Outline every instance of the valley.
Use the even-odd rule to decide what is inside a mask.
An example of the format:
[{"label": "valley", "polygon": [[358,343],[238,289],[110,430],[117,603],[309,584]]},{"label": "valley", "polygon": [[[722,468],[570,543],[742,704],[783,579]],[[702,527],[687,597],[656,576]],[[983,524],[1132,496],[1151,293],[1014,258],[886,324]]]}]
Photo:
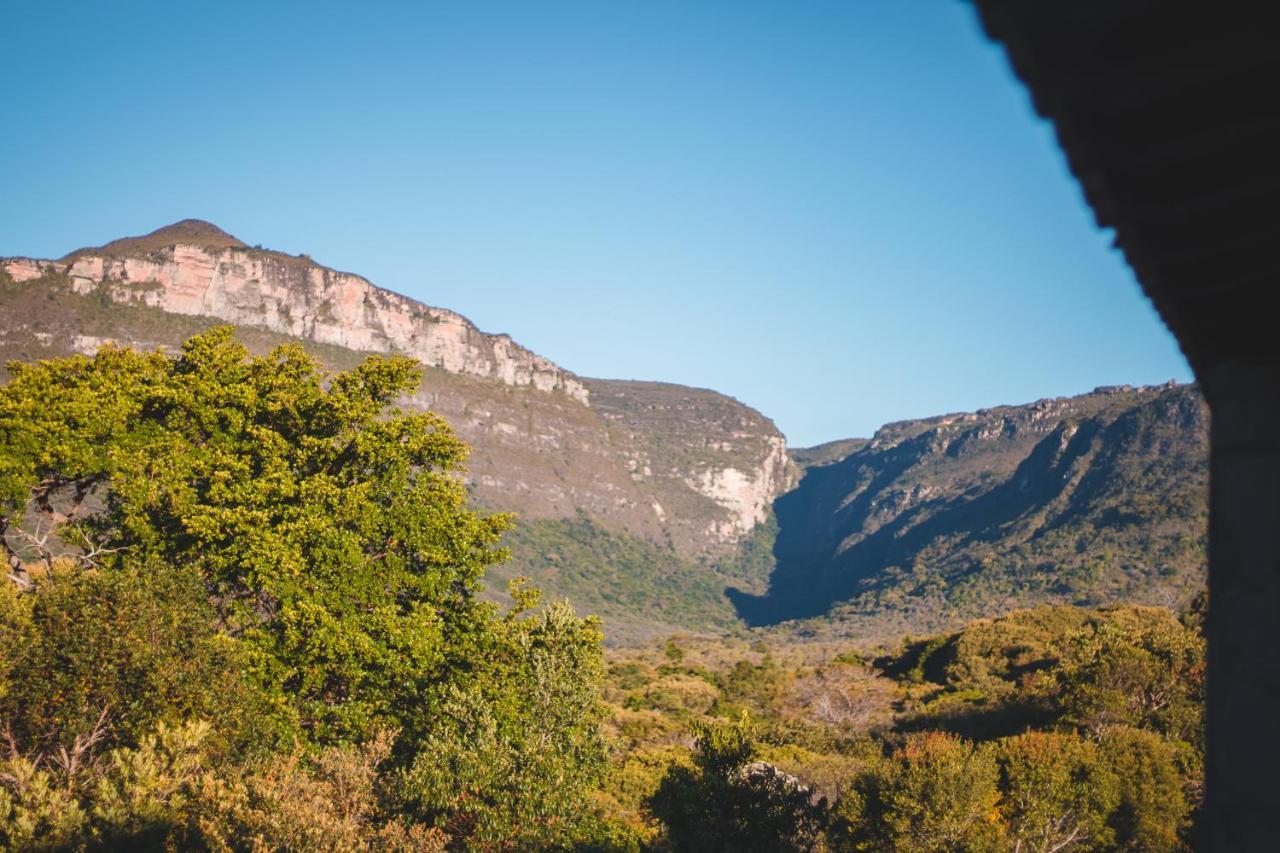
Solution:
[{"label": "valley", "polygon": [[1080,396],[888,424],[867,439],[851,438],[808,449],[789,448],[771,419],[721,393],[671,384],[584,378],[524,348],[507,336],[485,334],[454,310],[429,307],[303,257],[249,246],[209,223],[187,220],[149,234],[73,252],[60,260],[0,258],[0,358],[26,360],[93,352],[106,343],[174,350],[189,336],[220,323],[232,323],[251,352],[296,340],[333,370],[349,369],[371,352],[408,354],[426,365],[420,388],[402,401],[406,409],[438,412],[472,448],[464,479],[477,504],[517,515],[517,527],[507,538],[512,560],[492,570],[488,593],[501,602],[506,579],[523,574],[554,596],[604,618],[609,642],[626,645],[677,631],[730,633],[754,626],[801,637],[882,638],[951,628],[968,619],[1041,603],[1103,604],[1120,601],[1182,606],[1204,582],[1208,414],[1194,386],[1101,388]]}]

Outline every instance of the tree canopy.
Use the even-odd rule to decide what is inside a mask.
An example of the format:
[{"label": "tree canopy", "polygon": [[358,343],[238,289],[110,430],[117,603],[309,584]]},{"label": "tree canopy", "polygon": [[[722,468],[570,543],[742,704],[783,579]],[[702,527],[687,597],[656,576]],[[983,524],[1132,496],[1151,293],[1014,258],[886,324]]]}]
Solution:
[{"label": "tree canopy", "polygon": [[[294,344],[253,359],[225,326],[188,341],[177,358],[108,348],[93,356],[15,366],[13,382],[0,395],[0,496],[12,521],[6,543],[22,544],[12,533],[48,526],[63,517],[62,549],[69,558],[105,568],[159,563],[200,573],[223,627],[251,647],[253,671],[309,732],[322,741],[350,739],[381,718],[403,719],[435,685],[482,618],[474,594],[485,568],[503,557],[496,545],[507,518],[469,511],[465,489],[453,474],[465,459],[466,447],[435,414],[391,411],[396,397],[417,387],[418,366],[406,357],[371,358],[352,372],[326,377],[317,362]],[[48,562],[55,556],[47,544],[37,556]]]},{"label": "tree canopy", "polygon": [[671,637],[651,649],[616,652],[605,670],[599,623],[514,581],[505,613],[481,598],[484,572],[502,558],[507,517],[472,508],[460,476],[468,449],[437,415],[401,411],[396,402],[420,381],[414,361],[382,356],[332,375],[297,345],[253,357],[228,328],[193,337],[173,356],[106,347],[97,354],[8,366],[13,382],[0,389],[0,538],[8,579],[0,582],[0,849],[160,848],[406,850],[1183,850],[1193,839],[1202,784],[1204,641],[1196,626],[1156,607],[1046,607],[977,622],[953,634],[913,641],[871,663],[851,649],[814,659],[756,637]]},{"label": "tree canopy", "polygon": [[[0,777],[27,780],[0,791],[13,825],[54,832],[46,812],[72,821],[60,831],[99,839],[139,832],[137,809],[101,793],[114,785],[127,801],[151,783],[118,779],[109,768],[167,761],[169,743],[210,773],[221,762],[247,762],[248,788],[168,778],[157,814],[204,814],[225,835],[269,817],[235,800],[271,778],[322,786],[326,760],[349,768],[371,797],[358,806],[372,815],[382,808],[490,845],[575,840],[595,819],[586,795],[599,776],[605,752],[599,733],[600,631],[561,604],[533,614],[537,593],[516,587],[516,607],[504,614],[478,597],[485,570],[506,555],[498,542],[510,520],[472,509],[460,474],[468,449],[436,414],[400,411],[396,399],[417,388],[420,367],[409,358],[372,356],[354,370],[330,375],[297,344],[254,358],[227,327],[191,338],[175,356],[107,347],[96,354],[8,366],[13,380],[0,391],[0,531],[9,577],[0,600],[0,721],[14,764]],[[281,801],[275,808],[311,813],[322,806]],[[62,807],[39,799],[45,789],[67,794]],[[290,754],[310,771],[290,770]]]}]

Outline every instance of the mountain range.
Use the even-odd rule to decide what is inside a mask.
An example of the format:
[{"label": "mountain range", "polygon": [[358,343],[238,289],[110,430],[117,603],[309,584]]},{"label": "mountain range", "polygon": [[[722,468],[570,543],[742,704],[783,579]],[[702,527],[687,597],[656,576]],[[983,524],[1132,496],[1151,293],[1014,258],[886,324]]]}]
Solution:
[{"label": "mountain range", "polygon": [[735,630],[744,625],[784,625],[788,631],[863,633],[933,630],[1034,602],[1183,601],[1203,583],[1207,505],[1207,412],[1194,385],[1100,388],[1087,395],[889,424],[867,439],[848,439],[812,448],[792,449],[770,419],[722,393],[672,384],[583,378],[518,344],[506,335],[485,333],[456,311],[431,307],[300,256],[249,246],[208,222],[186,220],[148,234],[72,252],[60,259],[0,258],[0,358],[26,360],[93,352],[106,342],[168,350],[211,325],[231,323],[254,352],[295,339],[334,370],[351,367],[370,353],[404,353],[424,363],[424,379],[405,407],[438,411],[473,448],[466,477],[476,503],[520,518],[509,539],[513,559],[494,574],[489,591],[500,600],[505,576],[527,574],[550,593],[604,617],[611,641],[623,643],[677,630]]}]

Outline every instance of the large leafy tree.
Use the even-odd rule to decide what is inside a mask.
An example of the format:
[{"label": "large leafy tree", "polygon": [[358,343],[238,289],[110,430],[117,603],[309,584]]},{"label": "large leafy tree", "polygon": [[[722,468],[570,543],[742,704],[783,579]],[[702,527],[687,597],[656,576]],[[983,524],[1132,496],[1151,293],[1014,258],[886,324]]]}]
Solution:
[{"label": "large leafy tree", "polygon": [[753,727],[745,715],[734,722],[723,724],[701,724],[694,727],[696,746],[691,765],[673,764],[649,802],[653,813],[667,826],[667,845],[678,851],[800,851],[818,849],[825,826],[826,802],[814,802],[811,791],[798,780],[767,763],[755,760],[758,748]]},{"label": "large leafy tree", "polygon": [[1008,821],[1008,835],[1015,849],[1045,853],[1056,851],[1114,849],[1114,835],[1108,821],[1120,799],[1118,783],[1094,742],[1073,734],[1030,732],[999,741],[997,746],[1005,791],[1004,813]]},{"label": "large leafy tree", "polygon": [[537,593],[513,584],[515,607],[505,614],[477,598],[484,570],[505,555],[497,542],[509,519],[473,511],[458,474],[468,449],[436,415],[402,413],[393,403],[419,382],[419,367],[409,359],[371,357],[354,370],[330,376],[298,345],[253,358],[226,327],[190,339],[175,357],[108,347],[96,355],[9,366],[12,382],[0,391],[0,538],[10,580],[0,586],[0,741],[0,824],[0,847],[45,835],[71,847],[96,839],[137,845],[143,837],[175,843],[193,833],[218,839],[212,846],[295,845],[303,838],[345,835],[353,848],[424,849],[443,843],[498,849],[573,845],[609,835],[589,794],[603,770],[599,686],[602,666],[598,625],[557,604],[533,616]]},{"label": "large leafy tree", "polygon": [[990,750],[946,733],[928,732],[909,735],[904,744],[889,757],[859,773],[836,806],[832,845],[839,850],[892,850],[925,852],[1000,850],[1002,839],[1002,827],[997,807],[999,799],[997,762]]},{"label": "large leafy tree", "polygon": [[198,574],[215,609],[218,626],[248,648],[251,671],[268,696],[318,742],[359,739],[374,723],[386,722],[412,733],[424,727],[434,700],[484,659],[493,613],[474,598],[484,569],[504,556],[496,543],[508,519],[472,511],[456,474],[467,448],[436,415],[399,413],[392,403],[419,382],[418,366],[410,359],[371,357],[354,370],[328,377],[301,347],[289,344],[253,359],[228,328],[218,328],[187,341],[177,358],[107,347],[96,355],[10,366],[13,381],[0,392],[0,502],[4,502],[3,539],[12,576],[22,584],[68,560],[88,570],[162,564]]}]

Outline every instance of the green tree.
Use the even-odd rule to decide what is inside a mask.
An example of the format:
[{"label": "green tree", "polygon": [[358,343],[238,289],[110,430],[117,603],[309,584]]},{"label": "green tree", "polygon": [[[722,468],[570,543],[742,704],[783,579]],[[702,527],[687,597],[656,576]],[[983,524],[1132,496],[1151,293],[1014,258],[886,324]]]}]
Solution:
[{"label": "green tree", "polygon": [[755,761],[756,749],[753,727],[745,716],[732,723],[695,725],[696,748],[692,766],[674,763],[649,803],[653,813],[665,826],[669,844],[677,851],[779,851],[815,849],[821,842],[826,813],[825,802],[814,802],[810,791],[796,779],[763,762]]},{"label": "green tree", "polygon": [[859,774],[836,805],[832,836],[833,847],[840,850],[967,851],[999,849],[1001,838],[996,762],[990,751],[948,733],[926,732],[909,736],[905,744],[888,758]]},{"label": "green tree", "polygon": [[1181,624],[1170,612],[1155,608],[1129,608],[1117,611],[1070,636],[1061,648],[1061,663],[1057,671],[1061,706],[1066,720],[1096,735],[1111,725],[1123,725],[1149,729],[1202,750],[1203,744],[1205,650],[1203,638],[1193,629]]},{"label": "green tree", "polygon": [[587,842],[605,829],[591,796],[605,775],[604,747],[598,726],[603,710],[598,690],[603,674],[598,622],[592,618],[579,619],[566,603],[555,604],[532,617],[517,618],[538,600],[519,585],[512,585],[516,606],[491,632],[472,660],[474,678],[453,687],[440,705],[434,726],[403,778],[403,797],[416,815],[474,846],[497,849],[543,849]]},{"label": "green tree", "polygon": [[200,718],[218,721],[214,740],[236,752],[277,742],[287,731],[265,698],[241,675],[247,660],[243,648],[214,630],[211,609],[196,577],[188,573],[144,567],[128,567],[108,572],[85,572],[57,565],[52,575],[38,580],[36,589],[23,595],[8,581],[0,591],[0,632],[6,636],[0,654],[7,677],[0,691],[0,730],[11,749],[58,763],[72,776],[102,752],[120,745],[131,745],[161,722]]},{"label": "green tree", "polygon": [[12,580],[0,583],[0,722],[15,753],[0,770],[0,814],[9,822],[4,842],[45,836],[75,847],[99,838],[123,845],[204,837],[211,846],[291,845],[329,825],[355,849],[441,846],[443,831],[390,818],[383,810],[393,800],[410,816],[456,831],[459,845],[524,848],[617,840],[590,801],[605,762],[600,730],[601,637],[597,624],[558,604],[531,616],[538,594],[515,583],[515,607],[505,615],[477,598],[484,570],[504,555],[497,542],[509,519],[472,511],[458,474],[467,449],[436,415],[400,413],[393,401],[417,387],[418,367],[408,359],[371,357],[355,370],[329,376],[297,345],[254,358],[222,327],[189,340],[176,357],[107,348],[95,355],[8,366],[13,382],[0,390],[0,540]]},{"label": "green tree", "polygon": [[[416,733],[427,725],[433,705],[457,668],[451,652],[485,630],[491,614],[474,596],[485,568],[504,556],[495,544],[508,519],[469,511],[464,487],[455,476],[467,449],[435,414],[400,414],[391,403],[417,386],[419,368],[410,359],[370,357],[359,368],[330,377],[297,345],[283,345],[265,357],[252,358],[226,327],[189,339],[178,358],[108,348],[95,355],[9,367],[14,380],[0,392],[0,499],[7,511],[3,538],[13,561],[53,559],[48,542],[32,555],[18,536],[58,518],[69,519],[59,532],[67,555],[87,566],[118,567],[126,563],[188,567],[201,575],[225,631],[248,645],[253,673],[279,703],[291,706],[305,732],[320,742],[356,739],[380,720]],[[90,504],[105,490],[105,509],[92,513]]]},{"label": "green tree", "polygon": [[1152,732],[1117,726],[1104,731],[1100,744],[1103,757],[1118,781],[1120,801],[1110,820],[1118,845],[1124,849],[1160,852],[1186,849],[1182,836],[1187,828],[1192,804],[1187,795],[1187,784],[1179,770],[1180,760],[1179,750],[1167,740]]},{"label": "green tree", "polygon": [[1032,732],[999,741],[997,748],[1001,770],[1004,801],[1002,810],[1008,825],[1007,832],[1014,849],[1036,853],[1048,853],[1052,851],[1112,849],[1115,840],[1108,819],[1121,800],[1117,780],[1093,742],[1073,734]]}]

